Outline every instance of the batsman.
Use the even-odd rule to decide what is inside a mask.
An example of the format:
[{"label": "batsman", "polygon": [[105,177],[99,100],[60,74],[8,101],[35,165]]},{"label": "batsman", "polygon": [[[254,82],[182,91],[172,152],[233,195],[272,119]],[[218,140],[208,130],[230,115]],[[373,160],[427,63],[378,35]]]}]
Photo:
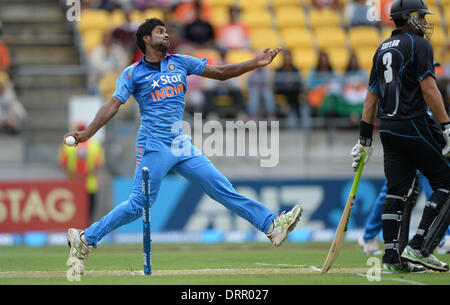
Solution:
[{"label": "batsman", "polygon": [[[382,143],[384,156],[384,170],[387,181],[387,192],[382,214],[383,235],[385,251],[383,256],[382,273],[422,273],[429,269],[439,271],[449,271],[449,266],[435,257],[433,253],[449,224],[450,164],[448,158],[450,154],[450,118],[445,110],[442,97],[436,85],[434,70],[433,50],[430,42],[433,26],[426,21],[426,14],[432,14],[423,0],[395,0],[392,5],[390,15],[396,26],[390,38],[386,39],[378,48],[373,58],[373,63],[362,118],[360,122],[360,137],[352,152],[354,169],[359,164],[362,149],[367,152],[366,163],[372,151],[372,141],[373,127],[378,112],[380,123],[380,138]],[[416,233],[400,254],[400,241],[402,222],[406,221],[403,212],[408,201],[408,192],[415,178],[417,169],[426,176],[433,191],[425,207]]]},{"label": "batsman", "polygon": [[116,90],[111,98],[103,104],[86,130],[65,135],[64,139],[72,135],[78,143],[87,141],[92,136],[116,114],[120,107],[133,95],[140,108],[141,122],[136,141],[136,166],[133,186],[130,197],[87,229],[68,229],[68,241],[74,270],[82,275],[84,268],[84,263],[92,247],[96,247],[98,242],[107,234],[119,227],[135,220],[142,215],[143,200],[142,189],[142,167],[149,168],[150,187],[150,206],[154,203],[162,180],[169,171],[173,170],[193,183],[199,184],[209,196],[249,222],[268,237],[277,248],[285,241],[289,232],[293,230],[301,217],[302,208],[296,204],[290,212],[277,214],[258,202],[237,193],[227,178],[214,167],[208,158],[192,145],[190,137],[183,135],[181,128],[175,128],[182,120],[185,107],[184,97],[186,92],[186,77],[193,74],[213,79],[224,80],[238,76],[250,71],[270,64],[281,49],[267,49],[257,53],[253,59],[242,63],[214,66],[206,64],[206,58],[200,59],[191,56],[166,53],[171,43],[164,22],[156,18],[151,18],[142,23],[136,33],[136,43],[145,56],[124,70],[117,82]]}]

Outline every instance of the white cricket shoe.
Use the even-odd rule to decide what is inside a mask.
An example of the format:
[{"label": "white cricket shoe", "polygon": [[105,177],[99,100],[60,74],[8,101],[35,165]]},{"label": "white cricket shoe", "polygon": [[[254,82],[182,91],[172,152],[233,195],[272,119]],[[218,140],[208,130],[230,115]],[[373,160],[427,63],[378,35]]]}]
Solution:
[{"label": "white cricket shoe", "polygon": [[283,211],[280,215],[275,217],[266,235],[276,247],[279,247],[286,239],[289,233],[293,230],[300,219],[302,212],[302,207],[299,205],[295,205],[290,211],[286,213]]},{"label": "white cricket shoe", "polygon": [[88,257],[88,255],[92,247],[88,245],[86,240],[84,236],[84,231],[72,228],[68,229],[68,244],[70,248],[69,256],[69,260],[74,270],[77,274],[84,274],[84,264]]},{"label": "white cricket shoe", "polygon": [[450,254],[450,236],[448,235],[446,235],[443,240],[442,240],[437,248],[437,254]]},{"label": "white cricket shoe", "polygon": [[382,252],[379,248],[377,241],[377,237],[373,238],[373,239],[366,242],[365,241],[363,237],[364,236],[360,236],[358,240],[358,245],[362,248],[365,255],[380,255],[383,253]]}]

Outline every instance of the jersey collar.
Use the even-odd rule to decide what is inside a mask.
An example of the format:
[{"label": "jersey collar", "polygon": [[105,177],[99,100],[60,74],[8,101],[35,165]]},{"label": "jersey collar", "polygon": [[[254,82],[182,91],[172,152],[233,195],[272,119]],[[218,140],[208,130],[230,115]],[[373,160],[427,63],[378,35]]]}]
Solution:
[{"label": "jersey collar", "polygon": [[407,33],[411,34],[415,34],[412,30],[405,28],[399,28],[394,30],[393,29],[391,37],[395,35]]},{"label": "jersey collar", "polygon": [[[161,73],[167,71],[167,63],[169,59],[173,57],[173,55],[168,53],[167,52],[165,56],[162,60],[160,64]],[[153,69],[154,71],[154,68],[145,61],[145,55],[141,57],[140,62],[142,64],[149,69]]]}]

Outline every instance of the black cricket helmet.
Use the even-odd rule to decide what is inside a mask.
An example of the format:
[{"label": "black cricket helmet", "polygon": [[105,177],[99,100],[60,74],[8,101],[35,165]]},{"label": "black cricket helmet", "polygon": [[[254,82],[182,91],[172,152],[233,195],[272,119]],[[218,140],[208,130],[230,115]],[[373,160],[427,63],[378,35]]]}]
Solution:
[{"label": "black cricket helmet", "polygon": [[392,4],[391,8],[390,17],[391,20],[400,19],[407,20],[407,22],[419,35],[424,36],[428,39],[430,39],[433,31],[433,24],[431,23],[422,24],[418,19],[420,15],[433,14],[428,8],[424,0],[395,0]]}]

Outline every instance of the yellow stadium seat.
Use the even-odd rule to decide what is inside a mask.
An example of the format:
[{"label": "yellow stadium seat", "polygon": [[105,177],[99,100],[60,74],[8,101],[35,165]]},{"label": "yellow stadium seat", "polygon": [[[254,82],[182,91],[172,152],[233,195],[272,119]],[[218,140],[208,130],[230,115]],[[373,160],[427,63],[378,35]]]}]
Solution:
[{"label": "yellow stadium seat", "polygon": [[213,7],[215,6],[224,7],[228,7],[233,5],[234,3],[235,5],[235,0],[203,0],[204,2]]},{"label": "yellow stadium seat", "polygon": [[265,27],[271,27],[272,25],[272,19],[271,15],[268,10],[258,9],[256,9],[252,10],[242,11],[241,17],[242,21],[248,24],[248,26],[252,28]]},{"label": "yellow stadium seat", "polygon": [[450,3],[449,6],[445,8],[444,13],[445,19],[444,17],[446,28],[447,26],[447,29],[450,33]]},{"label": "yellow stadium seat", "polygon": [[80,22],[77,23],[81,32],[92,30],[98,30],[105,31],[112,26],[112,25],[108,11],[97,9],[91,9],[87,10],[83,10],[80,17]]},{"label": "yellow stadium seat", "polygon": [[434,54],[434,59],[439,62],[442,62],[443,58],[442,57],[442,49],[444,46],[446,42],[446,37],[444,29],[441,27],[434,26],[433,33],[431,37],[430,42],[432,43]]},{"label": "yellow stadium seat", "polygon": [[238,63],[250,60],[250,59],[254,58],[254,52],[246,50],[230,50],[227,54],[226,58],[229,63]]},{"label": "yellow stadium seat", "polygon": [[144,16],[143,18],[143,14],[140,10],[136,9],[133,9],[130,14],[130,17],[131,21],[135,22],[139,24],[143,23],[145,20]]},{"label": "yellow stadium seat", "polygon": [[272,29],[255,29],[251,31],[251,45],[254,50],[262,50],[268,47],[273,48],[281,46],[280,37],[280,36],[277,31],[276,31]]},{"label": "yellow stadium seat", "polygon": [[319,10],[317,9],[312,9],[310,10],[309,21],[311,28],[314,29],[318,27],[339,27],[341,23],[340,17],[339,13],[331,9],[325,8]]},{"label": "yellow stadium seat", "polygon": [[373,57],[376,51],[376,48],[364,47],[359,48],[354,50],[356,55],[357,55],[360,66],[365,69],[369,72],[371,71],[373,62]]},{"label": "yellow stadium seat", "polygon": [[364,47],[378,47],[380,40],[380,34],[377,29],[373,27],[363,26],[356,27],[350,28],[348,34],[350,46],[353,49]]},{"label": "yellow stadium seat", "polygon": [[151,8],[149,9],[148,9],[143,12],[142,13],[142,20],[140,23],[144,22],[144,20],[152,18],[157,18],[161,20],[164,20],[164,13],[161,9],[155,8]]},{"label": "yellow stadium seat", "polygon": [[326,51],[328,55],[330,63],[334,70],[340,73],[346,72],[345,71],[345,70],[348,64],[349,58],[350,57],[347,48],[331,48]]},{"label": "yellow stadium seat", "polygon": [[85,52],[89,53],[97,46],[101,43],[103,38],[104,32],[102,31],[95,30],[91,30],[89,31],[85,31],[82,33],[82,37],[83,45]]},{"label": "yellow stadium seat", "polygon": [[257,10],[261,9],[266,10],[268,6],[268,1],[266,0],[236,0],[235,2],[243,11],[252,10]]},{"label": "yellow stadium seat", "polygon": [[318,54],[317,53],[314,49],[308,49],[298,49],[292,50],[292,57],[294,65],[303,73],[301,74],[308,74],[311,69],[317,65]]},{"label": "yellow stadium seat", "polygon": [[327,50],[330,48],[345,48],[347,45],[347,41],[346,32],[342,28],[338,27],[319,27],[314,30],[315,35],[318,48],[321,49]]},{"label": "yellow stadium seat", "polygon": [[307,28],[285,28],[281,30],[281,34],[285,47],[289,49],[306,48],[314,48],[313,37],[311,31]]},{"label": "yellow stadium seat", "polygon": [[277,8],[285,6],[290,6],[288,7],[296,6],[300,6],[301,4],[301,0],[269,0],[269,1],[274,8]]},{"label": "yellow stadium seat", "polygon": [[426,18],[427,22],[432,23],[433,23],[435,27],[438,26],[442,26],[442,15],[440,11],[433,10],[434,14],[430,15],[426,15]]},{"label": "yellow stadium seat", "polygon": [[113,28],[120,27],[118,26],[122,25],[125,20],[125,17],[123,11],[120,9],[115,9],[117,10],[113,10],[110,14],[110,18],[112,25]]},{"label": "yellow stadium seat", "polygon": [[228,21],[229,23],[229,15],[230,17],[229,9],[228,7],[218,6],[212,8],[212,13],[211,24],[215,27],[217,27],[227,23]]},{"label": "yellow stadium seat", "polygon": [[390,36],[391,38],[392,31],[395,30],[395,27],[390,27],[386,26],[385,28],[384,26],[381,32],[381,41],[383,41],[389,38]]},{"label": "yellow stadium seat", "polygon": [[305,23],[306,17],[305,13],[303,9],[299,7],[290,7],[286,6],[284,7],[280,7],[275,10],[275,14],[277,22],[279,28],[292,27],[305,27],[306,25]]}]

